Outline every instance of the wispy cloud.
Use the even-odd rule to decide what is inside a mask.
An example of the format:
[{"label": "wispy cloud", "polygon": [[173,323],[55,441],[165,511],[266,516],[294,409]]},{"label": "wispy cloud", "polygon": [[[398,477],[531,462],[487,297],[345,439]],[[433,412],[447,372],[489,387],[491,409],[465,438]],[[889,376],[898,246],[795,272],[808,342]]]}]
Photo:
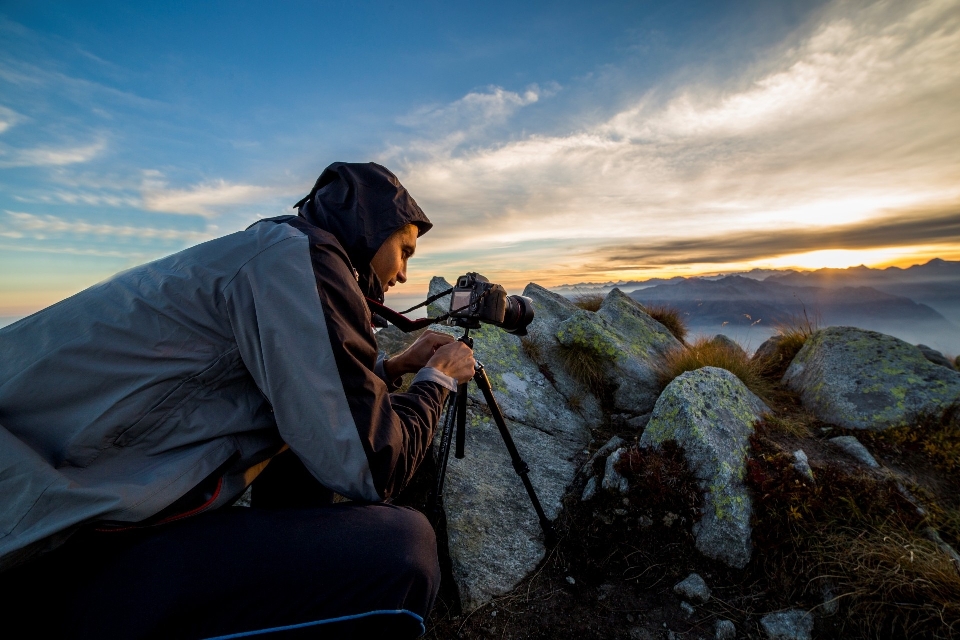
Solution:
[{"label": "wispy cloud", "polygon": [[23,149],[0,148],[0,167],[26,167],[61,166],[88,162],[98,156],[107,146],[105,140],[98,140],[94,142],[81,145],[59,146],[52,147],[48,146]]},{"label": "wispy cloud", "polygon": [[24,117],[13,110],[0,105],[0,133],[3,133],[24,119]]},{"label": "wispy cloud", "polygon": [[0,235],[12,238],[29,238],[40,240],[63,234],[74,236],[98,236],[104,238],[128,238],[188,242],[200,242],[214,237],[216,232],[215,226],[201,231],[126,225],[116,225],[75,220],[49,215],[40,215],[6,210],[6,224],[0,225]]},{"label": "wispy cloud", "polygon": [[143,208],[150,211],[203,216],[208,218],[218,216],[220,208],[232,205],[251,203],[268,198],[279,192],[276,188],[249,184],[231,183],[224,180],[216,180],[195,185],[185,189],[168,188],[165,182],[157,172],[149,172],[143,183],[142,194]]},{"label": "wispy cloud", "polygon": [[[795,46],[772,51],[759,63],[721,81],[691,83],[666,96],[650,92],[604,122],[588,122],[564,135],[534,135],[454,149],[444,144],[418,146],[433,154],[401,161],[401,178],[437,224],[435,234],[449,243],[514,242],[580,237],[586,247],[633,239],[638,247],[654,236],[658,247],[706,244],[719,235],[736,239],[773,233],[782,228],[809,229],[813,239],[819,227],[849,225],[848,242],[899,242],[895,233],[868,236],[869,220],[903,208],[916,211],[918,227],[928,217],[934,227],[938,216],[924,209],[930,203],[955,202],[960,195],[960,109],[960,4],[955,0],[930,0],[922,2],[836,2],[794,39]],[[702,251],[702,257],[725,258],[729,252]],[[661,257],[671,260],[679,254],[671,250]]]}]

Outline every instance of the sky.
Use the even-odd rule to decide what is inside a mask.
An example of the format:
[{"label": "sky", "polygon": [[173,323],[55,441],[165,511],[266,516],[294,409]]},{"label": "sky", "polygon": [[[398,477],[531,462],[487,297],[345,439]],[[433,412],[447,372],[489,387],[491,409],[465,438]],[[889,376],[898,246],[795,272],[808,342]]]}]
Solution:
[{"label": "sky", "polygon": [[516,292],[531,280],[547,286],[768,268],[902,265],[960,255],[960,0],[625,2],[206,2],[60,2],[0,0],[0,320],[22,317],[127,268],[242,229],[260,218],[287,214],[331,161],[377,161],[395,172],[436,226],[420,242],[403,294],[423,296],[430,277],[476,271]]}]

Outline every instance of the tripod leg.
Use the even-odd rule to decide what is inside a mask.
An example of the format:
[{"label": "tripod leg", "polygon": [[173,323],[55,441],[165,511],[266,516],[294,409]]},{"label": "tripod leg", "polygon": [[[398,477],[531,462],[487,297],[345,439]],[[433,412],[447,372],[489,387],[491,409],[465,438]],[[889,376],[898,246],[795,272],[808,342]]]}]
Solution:
[{"label": "tripod leg", "polygon": [[501,410],[495,399],[489,380],[483,368],[482,364],[478,363],[474,379],[480,389],[493,416],[501,436],[508,450],[515,471],[519,475],[537,515],[544,534],[544,542],[546,547],[551,548],[557,543],[557,536],[554,528],[545,513],[528,476],[529,467],[521,457],[507,427]]},{"label": "tripod leg", "polygon": [[443,515],[442,502],[442,495],[455,423],[456,413],[456,405],[458,394],[452,394],[448,400],[447,409],[441,434],[440,447],[437,455],[436,476],[434,487],[429,496],[427,503],[427,514],[435,528]]},{"label": "tripod leg", "polygon": [[462,459],[465,455],[465,431],[467,400],[467,383],[459,385],[456,398],[456,412],[457,418],[456,439],[455,458]]}]

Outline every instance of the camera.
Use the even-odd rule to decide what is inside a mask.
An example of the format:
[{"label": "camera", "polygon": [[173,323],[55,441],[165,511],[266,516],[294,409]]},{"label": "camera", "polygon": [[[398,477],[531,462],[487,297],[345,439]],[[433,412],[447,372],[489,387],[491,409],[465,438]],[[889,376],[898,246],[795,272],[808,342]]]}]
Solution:
[{"label": "camera", "polygon": [[527,334],[526,328],[534,318],[534,309],[530,298],[517,295],[508,295],[501,285],[492,283],[486,278],[474,272],[470,272],[458,278],[452,292],[450,307],[450,322],[456,326],[472,329],[479,328],[481,322],[495,325],[512,334],[522,336]]}]

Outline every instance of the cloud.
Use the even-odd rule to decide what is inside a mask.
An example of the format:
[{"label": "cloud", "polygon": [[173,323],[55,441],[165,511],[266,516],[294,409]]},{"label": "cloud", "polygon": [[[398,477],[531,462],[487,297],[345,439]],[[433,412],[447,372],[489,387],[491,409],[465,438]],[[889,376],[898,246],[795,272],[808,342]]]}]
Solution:
[{"label": "cloud", "polygon": [[772,231],[751,231],[720,235],[698,235],[694,237],[606,247],[595,252],[595,257],[601,260],[594,265],[615,270],[644,262],[651,262],[662,265],[699,264],[711,263],[720,264],[738,263],[821,250],[842,249],[854,250],[960,242],[960,203],[938,210],[904,211],[876,219],[851,224],[812,228],[791,228]]},{"label": "cloud", "polygon": [[150,173],[144,181],[141,194],[144,210],[211,217],[218,215],[218,208],[232,205],[245,204],[277,194],[277,189],[270,187],[233,183],[222,180],[216,180],[199,184],[185,189],[168,189],[165,182],[155,173]]},{"label": "cloud", "polygon": [[[9,151],[2,149],[3,153],[0,157],[0,167],[61,166],[88,162],[98,156],[106,147],[106,143],[103,139],[95,142],[79,146],[53,147],[38,147],[30,149],[14,149]],[[9,155],[9,159],[4,159],[3,155]]]},{"label": "cloud", "polygon": [[0,133],[4,132],[24,119],[24,117],[11,109],[0,105]]},{"label": "cloud", "polygon": [[640,96],[612,117],[596,123],[586,119],[563,135],[533,135],[480,145],[452,147],[442,138],[416,146],[425,155],[398,157],[400,177],[437,225],[431,238],[443,240],[446,247],[578,238],[584,247],[608,246],[613,241],[644,246],[645,238],[656,238],[660,246],[713,237],[779,237],[780,229],[807,227],[814,236],[816,228],[845,225],[866,234],[872,221],[892,210],[920,210],[930,204],[960,199],[960,109],[960,37],[960,2],[931,0],[920,2],[835,2],[790,39],[794,44],[765,52],[757,63],[720,80],[689,82],[666,95],[654,90]]},{"label": "cloud", "polygon": [[491,129],[504,124],[520,109],[536,103],[542,98],[554,95],[559,89],[559,85],[552,84],[544,89],[534,83],[521,93],[513,92],[498,86],[490,86],[483,90],[469,92],[461,98],[449,104],[427,106],[398,119],[398,123],[416,132],[415,136],[400,146],[394,146],[384,154],[384,158],[433,158],[450,155],[458,149],[484,140]]},{"label": "cloud", "polygon": [[215,236],[215,228],[211,227],[201,231],[94,223],[78,220],[72,220],[50,215],[41,215],[5,210],[8,225],[0,227],[0,235],[13,238],[29,237],[33,239],[42,240],[54,235],[67,234],[71,236],[98,236],[106,238],[132,238],[142,240],[157,240],[187,242],[198,242],[207,240]]}]

